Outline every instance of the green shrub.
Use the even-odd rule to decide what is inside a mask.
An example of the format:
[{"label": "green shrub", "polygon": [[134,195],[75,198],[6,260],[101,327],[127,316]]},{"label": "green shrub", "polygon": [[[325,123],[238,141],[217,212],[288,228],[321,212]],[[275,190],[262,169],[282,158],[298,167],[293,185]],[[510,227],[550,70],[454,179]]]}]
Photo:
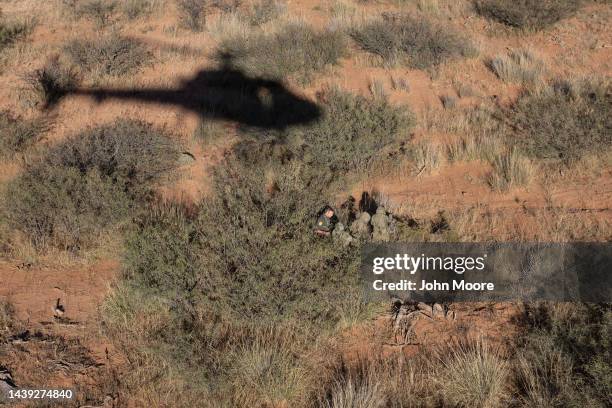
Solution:
[{"label": "green shrub", "polygon": [[74,68],[63,65],[57,57],[47,62],[42,68],[38,69],[27,75],[25,79],[36,100],[35,104],[40,104],[43,109],[48,108],[54,105],[64,96],[75,89],[79,83],[79,79]]},{"label": "green shrub", "polygon": [[193,31],[201,31],[205,23],[205,19],[211,5],[209,0],[177,0],[177,6],[182,24]]},{"label": "green shrub", "polygon": [[448,59],[469,56],[474,52],[468,41],[450,28],[434,23],[424,18],[418,18],[408,15],[390,14],[386,13],[379,19],[366,23],[362,26],[352,30],[351,35],[354,40],[363,50],[380,57],[385,64],[403,63],[412,68],[423,69],[436,66]]},{"label": "green shrub", "polygon": [[136,72],[140,69],[152,59],[151,53],[147,51],[146,47],[136,40],[115,35],[110,35],[97,40],[74,40],[67,45],[64,50],[71,59],[73,64],[80,67],[83,71],[97,75],[120,76]]},{"label": "green shrub", "polygon": [[152,184],[161,178],[163,174],[176,166],[178,152],[166,135],[143,123],[121,120],[113,124],[88,130],[51,149],[45,156],[28,166],[23,174],[10,182],[7,189],[6,218],[12,227],[26,234],[36,247],[43,248],[51,246],[63,249],[76,250],[93,245],[99,233],[125,219],[131,214],[131,208],[150,195]]},{"label": "green shrub", "polygon": [[314,163],[317,168],[322,168],[327,170],[344,172],[367,169],[381,151],[406,133],[412,127],[413,119],[409,111],[404,107],[394,107],[383,97],[369,99],[359,96],[354,96],[333,88],[320,99],[325,109],[325,118],[309,128],[294,129],[287,139],[303,141],[303,149],[308,161]]},{"label": "green shrub", "polygon": [[307,25],[294,23],[283,26],[277,32],[271,33],[256,32],[246,37],[234,37],[221,42],[218,52],[218,60],[223,60],[230,56],[234,68],[241,70],[248,75],[278,80],[295,75],[298,79],[306,81],[310,79],[312,74],[330,65],[336,64],[346,51],[346,43],[343,35],[340,31],[327,30],[318,32]]},{"label": "green shrub", "polygon": [[542,159],[560,160],[567,163],[578,159],[585,154],[604,150],[612,146],[612,124],[611,120],[612,94],[609,81],[596,81],[592,80],[572,83],[561,82],[536,90],[528,92],[521,96],[511,108],[503,112],[515,134],[515,142],[530,156]]},{"label": "green shrub", "polygon": [[554,24],[560,20],[574,14],[578,9],[583,1],[579,0],[476,0],[475,5],[476,11],[483,16],[497,21],[512,27],[531,29],[542,29]]},{"label": "green shrub", "polygon": [[22,153],[38,141],[43,133],[48,129],[49,125],[48,121],[40,119],[28,120],[16,117],[6,111],[0,113],[0,157],[9,157],[16,153]]}]

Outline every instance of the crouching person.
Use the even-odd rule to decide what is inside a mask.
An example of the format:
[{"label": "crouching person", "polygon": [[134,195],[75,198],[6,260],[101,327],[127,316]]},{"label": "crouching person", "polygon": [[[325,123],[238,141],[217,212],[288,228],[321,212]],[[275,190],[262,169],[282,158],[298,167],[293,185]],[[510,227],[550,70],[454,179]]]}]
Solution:
[{"label": "crouching person", "polygon": [[330,206],[326,206],[323,210],[321,214],[318,218],[314,229],[314,233],[319,236],[323,237],[327,237],[331,235],[338,221],[337,217],[334,210]]}]

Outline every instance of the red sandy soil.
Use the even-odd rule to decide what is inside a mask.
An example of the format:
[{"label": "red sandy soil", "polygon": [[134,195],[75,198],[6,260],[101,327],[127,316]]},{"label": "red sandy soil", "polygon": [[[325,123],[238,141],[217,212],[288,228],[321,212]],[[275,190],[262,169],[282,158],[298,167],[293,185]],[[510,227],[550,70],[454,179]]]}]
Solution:
[{"label": "red sandy soil", "polygon": [[[503,84],[482,63],[484,57],[496,55],[516,46],[530,46],[546,62],[549,72],[571,77],[595,73],[606,78],[612,74],[612,51],[609,28],[611,9],[604,5],[585,7],[574,17],[545,32],[524,36],[490,36],[491,24],[480,18],[469,16],[448,20],[451,25],[464,28],[480,45],[479,59],[456,61],[442,67],[435,77],[425,72],[401,68],[374,67],[356,50],[337,67],[331,68],[329,75],[320,75],[303,93],[312,96],[326,84],[337,84],[346,89],[367,95],[372,79],[384,83],[392,103],[407,104],[417,115],[428,109],[441,110],[440,95],[456,95],[456,84],[471,86],[477,96],[459,100],[460,105],[476,103],[496,97],[503,103],[515,99],[517,86]],[[378,190],[399,206],[405,205],[418,217],[426,217],[440,209],[464,211],[471,208],[518,215],[520,223],[539,222],[523,215],[553,205],[567,211],[584,210],[609,226],[612,219],[612,181],[610,165],[601,169],[598,177],[568,176],[553,185],[533,185],[526,189],[503,194],[492,192],[482,180],[489,167],[477,162],[457,164],[415,177],[388,177],[369,180],[349,188],[347,192],[357,197],[363,190]],[[18,318],[24,321],[27,328],[79,341],[77,349],[91,357],[95,363],[109,369],[113,351],[97,330],[97,311],[119,269],[118,261],[105,260],[84,266],[52,267],[22,265],[17,261],[0,263],[0,298],[14,304]],[[165,45],[186,46],[203,51],[198,57],[164,57],[136,77],[119,80],[102,85],[120,88],[124,86],[176,86],[199,70],[211,66],[206,53],[213,49],[214,40],[207,34],[194,34],[179,30],[177,34],[167,34],[166,29],[176,26],[176,14],[172,11],[150,19],[127,24],[122,33],[145,40],[161,56]],[[55,143],[84,128],[122,117],[141,118],[177,132],[177,137],[185,141],[197,125],[198,117],[179,108],[128,101],[108,101],[100,104],[85,97],[71,96],[52,113],[56,124],[43,143]],[[27,115],[34,114],[21,106],[22,75],[39,67],[67,41],[78,36],[94,36],[98,34],[94,26],[82,19],[76,23],[50,16],[55,25],[38,24],[29,41],[37,50],[22,63],[9,66],[0,76],[0,99],[3,109],[10,109]],[[457,319],[451,322],[418,321],[415,332],[421,344],[435,344],[467,333],[472,337],[489,337],[501,342],[515,333],[513,318],[519,311],[513,304],[500,304],[480,309],[458,310]],[[234,132],[228,127],[228,138],[217,146],[203,148],[187,140],[186,147],[197,159],[185,167],[178,183],[160,188],[167,198],[196,200],[207,193],[211,167],[220,160],[235,138]],[[293,0],[288,2],[288,12],[321,28],[329,21],[328,4],[314,0]],[[26,378],[49,357],[48,349],[36,352],[32,345],[34,354],[18,349],[12,357],[15,378]],[[355,332],[347,336],[346,355],[372,352],[375,347],[383,347],[376,337]],[[50,383],[70,385],[83,380],[77,370],[45,370],[53,374]],[[2,2],[4,15],[19,15],[28,12],[35,2]],[[17,159],[0,165],[0,182],[4,183],[20,172],[21,162]],[[359,10],[366,10],[370,16],[397,6],[377,2],[371,4],[349,3]],[[65,317],[70,324],[63,324],[53,319],[53,308],[58,297],[66,310]],[[391,89],[391,76],[404,78],[410,85],[409,92]],[[383,328],[390,324],[385,316],[374,324]],[[400,347],[407,353],[415,352],[416,344]],[[54,4],[46,6],[50,15],[57,15]],[[85,368],[83,376],[92,379],[97,377]],[[386,349],[397,349],[398,345],[386,344]],[[34,383],[41,379],[34,376],[29,380]],[[418,137],[434,137],[425,133]]]}]

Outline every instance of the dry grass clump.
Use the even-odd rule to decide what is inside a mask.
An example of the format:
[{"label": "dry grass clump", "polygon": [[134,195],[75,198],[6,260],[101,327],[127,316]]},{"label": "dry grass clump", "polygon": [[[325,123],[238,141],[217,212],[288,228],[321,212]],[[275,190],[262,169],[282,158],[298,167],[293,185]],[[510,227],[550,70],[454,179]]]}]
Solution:
[{"label": "dry grass clump", "polygon": [[145,46],[136,40],[116,35],[109,35],[97,40],[84,40],[80,39],[74,40],[64,47],[64,50],[69,57],[74,65],[78,66],[85,72],[94,76],[120,76],[136,72],[152,60],[152,56]]},{"label": "dry grass clump", "polygon": [[544,69],[544,63],[536,57],[533,52],[527,49],[514,49],[506,54],[497,56],[486,63],[489,68],[497,77],[506,82],[517,82],[525,84],[534,84],[541,79]]},{"label": "dry grass clump", "polygon": [[206,16],[209,12],[213,4],[208,0],[177,0],[176,4],[179,12],[179,17],[182,24],[187,28],[193,31],[201,31],[206,23]]},{"label": "dry grass clump", "polygon": [[437,371],[436,379],[445,403],[449,406],[474,407],[486,408],[500,406],[507,394],[507,379],[510,373],[509,365],[499,355],[499,351],[494,350],[481,343],[467,345],[459,345],[441,360],[441,366]]},{"label": "dry grass clump", "polygon": [[487,176],[487,182],[493,190],[504,191],[514,187],[528,185],[534,174],[534,168],[530,160],[524,157],[515,148],[511,150],[495,156],[491,163],[493,168],[492,172]]},{"label": "dry grass clump", "polygon": [[34,104],[39,105],[44,109],[51,107],[57,103],[62,97],[77,87],[80,81],[76,71],[73,67],[63,64],[58,57],[54,57],[47,62],[43,67],[36,70],[27,75],[25,79],[30,91],[32,92],[35,100]]},{"label": "dry grass clump", "polygon": [[31,32],[33,25],[31,21],[8,20],[0,13],[0,53],[6,48],[10,46],[17,41],[25,38]]},{"label": "dry grass clump", "polygon": [[475,0],[475,6],[476,10],[479,14],[512,27],[539,30],[554,24],[560,20],[568,17],[574,14],[580,8],[582,0]]},{"label": "dry grass clump", "polygon": [[88,130],[52,148],[41,158],[28,165],[23,173],[7,185],[7,201],[4,206],[5,217],[11,227],[24,233],[37,248],[44,249],[51,247],[70,250],[78,250],[95,244],[97,237],[106,229],[125,219],[139,202],[147,199],[153,184],[176,165],[178,152],[166,135],[142,123],[122,120],[109,125]]},{"label": "dry grass clump", "polygon": [[278,0],[260,0],[252,4],[245,16],[246,20],[253,26],[259,26],[264,24],[277,18],[286,11],[286,4]]},{"label": "dry grass clump", "polygon": [[118,10],[119,2],[115,0],[86,0],[82,1],[74,0],[64,0],[64,4],[72,13],[75,17],[80,18],[84,17],[95,22],[98,27],[102,28],[107,26],[114,14]]},{"label": "dry grass clump", "polygon": [[562,81],[530,91],[521,96],[511,108],[502,112],[515,137],[513,141],[528,155],[540,159],[546,159],[568,163],[575,161],[584,155],[608,149],[612,144],[612,116],[611,112],[612,102],[612,89],[609,80],[585,80],[572,82]]},{"label": "dry grass clump", "polygon": [[13,116],[10,112],[2,111],[0,114],[0,157],[8,158],[17,153],[23,153],[30,147],[40,140],[41,136],[49,127],[48,121],[41,119],[25,119]]},{"label": "dry grass clump", "polygon": [[129,20],[133,20],[141,17],[150,15],[155,10],[161,6],[160,0],[127,0],[122,3],[122,10],[124,14]]},{"label": "dry grass clump", "polygon": [[370,21],[352,30],[351,35],[357,44],[364,50],[379,57],[384,64],[393,65],[399,63],[405,64],[411,68],[424,69],[436,66],[449,59],[468,56],[473,54],[474,50],[470,45],[469,41],[450,28],[423,18],[419,18],[408,15],[390,14],[382,14],[382,18]]},{"label": "dry grass clump", "polygon": [[230,56],[234,67],[252,76],[279,80],[291,76],[303,81],[308,81],[314,73],[336,63],[346,52],[346,42],[344,36],[341,32],[333,30],[316,31],[305,23],[290,23],[271,33],[254,32],[249,35],[229,38],[221,42],[218,53],[220,59],[224,59]]}]

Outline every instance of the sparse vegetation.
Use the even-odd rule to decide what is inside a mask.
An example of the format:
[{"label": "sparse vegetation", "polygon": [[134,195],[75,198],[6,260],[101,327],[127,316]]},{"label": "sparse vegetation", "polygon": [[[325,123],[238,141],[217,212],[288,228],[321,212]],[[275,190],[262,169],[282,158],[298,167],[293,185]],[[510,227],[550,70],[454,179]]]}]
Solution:
[{"label": "sparse vegetation", "polygon": [[604,150],[612,146],[612,124],[611,119],[612,95],[609,81],[586,80],[571,82],[563,81],[527,92],[509,109],[504,111],[505,119],[514,133],[516,144],[531,157],[568,163],[576,160],[588,153]]},{"label": "sparse vegetation", "polygon": [[301,23],[292,23],[281,27],[278,31],[269,34],[265,33],[253,33],[245,37],[239,36],[227,39],[221,43],[218,54],[220,59],[229,55],[232,59],[233,66],[252,76],[274,79],[282,79],[292,75],[306,82],[315,72],[322,70],[326,66],[335,64],[346,53],[346,42],[344,36],[341,32],[332,30],[316,31],[308,25]]},{"label": "sparse vegetation", "polygon": [[186,27],[193,31],[201,31],[205,23],[206,15],[208,14],[211,4],[209,0],[177,0],[177,6],[182,24]]},{"label": "sparse vegetation", "polygon": [[572,15],[577,11],[583,1],[579,0],[521,0],[517,1],[511,0],[475,0],[475,7],[478,13],[486,17],[497,21],[512,27],[528,29],[542,29],[554,24],[560,20]]},{"label": "sparse vegetation", "polygon": [[9,112],[5,111],[0,112],[0,157],[6,158],[16,153],[22,153],[38,141],[43,133],[48,129],[49,125],[47,121],[42,119],[25,119],[16,117]]},{"label": "sparse vegetation", "polygon": [[382,18],[365,23],[351,32],[351,36],[362,49],[379,57],[384,64],[391,65],[402,63],[412,68],[423,69],[434,67],[451,58],[471,56],[474,52],[468,40],[449,28],[438,24],[424,18],[417,18],[409,15],[383,14]]},{"label": "sparse vegetation", "polygon": [[529,49],[516,49],[511,51],[506,55],[500,55],[487,62],[488,66],[497,77],[506,82],[516,82],[533,85],[540,80],[544,70],[544,64]]},{"label": "sparse vegetation", "polygon": [[25,79],[27,84],[34,95],[35,99],[35,104],[39,105],[44,109],[51,107],[54,105],[67,93],[75,89],[79,83],[79,79],[75,69],[60,62],[59,57],[54,57],[42,67],[27,75]]},{"label": "sparse vegetation", "polygon": [[120,76],[136,72],[143,66],[147,64],[152,58],[151,54],[147,50],[144,45],[137,41],[132,39],[115,35],[110,35],[97,40],[74,40],[65,47],[65,51],[71,59],[73,64],[80,67],[84,71],[95,76]]},{"label": "sparse vegetation", "polygon": [[34,245],[40,248],[54,247],[62,249],[77,250],[94,244],[100,232],[124,219],[131,213],[130,209],[139,201],[146,200],[152,185],[166,172],[175,167],[178,153],[166,135],[144,124],[130,121],[119,121],[113,124],[86,131],[53,148],[42,158],[29,165],[25,172],[9,184],[7,195],[12,198],[5,205],[5,216],[11,226],[27,235]]}]

